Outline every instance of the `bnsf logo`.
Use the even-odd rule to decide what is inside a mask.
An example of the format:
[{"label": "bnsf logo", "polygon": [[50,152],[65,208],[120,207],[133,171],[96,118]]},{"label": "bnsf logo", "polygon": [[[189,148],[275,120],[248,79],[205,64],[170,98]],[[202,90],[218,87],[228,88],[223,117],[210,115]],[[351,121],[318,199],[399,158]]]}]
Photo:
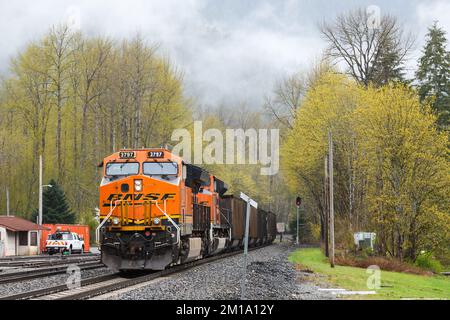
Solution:
[{"label": "bnsf logo", "polygon": [[148,194],[110,194],[107,200],[109,202],[117,200],[128,201],[151,201],[162,200],[162,201],[170,199],[174,199],[175,193],[168,193],[164,194],[156,193],[150,193]]}]

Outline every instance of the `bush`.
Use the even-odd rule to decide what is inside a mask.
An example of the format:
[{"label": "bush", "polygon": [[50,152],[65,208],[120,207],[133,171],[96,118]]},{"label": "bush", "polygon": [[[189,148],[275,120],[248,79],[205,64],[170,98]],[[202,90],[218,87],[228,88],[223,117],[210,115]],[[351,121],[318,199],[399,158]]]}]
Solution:
[{"label": "bush", "polygon": [[382,270],[387,271],[400,272],[421,275],[432,275],[432,272],[424,270],[424,269],[405,262],[399,260],[394,258],[381,257],[377,256],[361,257],[363,256],[354,257],[347,255],[348,256],[342,255],[344,256],[337,256],[335,260],[337,265],[365,268],[374,265],[378,266]]},{"label": "bush", "polygon": [[431,253],[421,253],[417,258],[415,262],[416,265],[421,268],[433,271],[434,273],[438,273],[442,272],[443,269],[441,264],[438,260],[433,257]]}]

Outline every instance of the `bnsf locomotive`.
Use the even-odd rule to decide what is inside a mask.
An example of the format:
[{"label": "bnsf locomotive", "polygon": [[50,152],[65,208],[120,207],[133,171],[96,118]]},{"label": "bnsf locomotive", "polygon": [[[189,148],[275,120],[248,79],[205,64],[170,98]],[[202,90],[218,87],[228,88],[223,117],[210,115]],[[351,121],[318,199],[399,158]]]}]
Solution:
[{"label": "bnsf locomotive", "polygon": [[[122,150],[105,158],[101,165],[103,169],[103,177],[100,187],[100,225],[96,232],[101,244],[102,262],[111,269],[118,270],[146,269],[151,270],[162,270],[170,265],[184,263],[222,252],[239,249],[243,244],[245,226],[246,204],[243,200],[226,194],[227,188],[225,183],[201,168],[184,162],[182,158],[173,155],[168,149],[151,149]],[[249,246],[257,246],[272,242],[276,236],[276,227],[275,214],[251,207],[249,230]]]}]

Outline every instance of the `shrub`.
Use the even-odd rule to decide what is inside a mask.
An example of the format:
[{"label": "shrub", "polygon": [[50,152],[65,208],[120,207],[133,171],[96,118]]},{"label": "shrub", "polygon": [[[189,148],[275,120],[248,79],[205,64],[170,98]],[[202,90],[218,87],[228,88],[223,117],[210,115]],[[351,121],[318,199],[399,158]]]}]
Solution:
[{"label": "shrub", "polygon": [[364,257],[361,256],[357,257],[347,256],[337,256],[335,260],[337,265],[366,268],[372,265],[378,266],[381,270],[414,274],[421,275],[431,275],[432,273],[423,269],[405,262],[399,260],[394,258],[380,257],[376,256]]},{"label": "shrub", "polygon": [[441,264],[438,260],[433,257],[431,253],[421,253],[417,258],[415,262],[416,265],[424,269],[430,270],[436,273],[440,273],[443,269]]}]

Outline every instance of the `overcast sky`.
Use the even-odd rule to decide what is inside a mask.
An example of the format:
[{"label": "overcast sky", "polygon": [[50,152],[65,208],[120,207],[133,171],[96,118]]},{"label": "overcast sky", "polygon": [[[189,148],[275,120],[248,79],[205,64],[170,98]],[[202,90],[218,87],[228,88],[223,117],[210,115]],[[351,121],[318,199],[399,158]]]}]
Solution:
[{"label": "overcast sky", "polygon": [[275,82],[287,74],[306,69],[321,56],[325,45],[317,30],[317,22],[332,19],[338,14],[353,8],[378,5],[383,13],[393,13],[417,36],[417,47],[409,63],[409,68],[414,70],[427,28],[436,19],[448,32],[450,28],[450,0],[444,0],[339,0],[170,0],[98,0],[70,1],[60,0],[18,1],[0,0],[0,73],[7,73],[10,59],[30,41],[42,36],[52,25],[69,20],[87,34],[103,34],[114,38],[129,37],[139,31],[150,42],[160,43],[162,54],[167,54],[185,74],[186,94],[198,97],[198,102],[212,105],[220,103],[233,104],[245,102],[252,106],[261,105],[264,96],[270,93]]}]

